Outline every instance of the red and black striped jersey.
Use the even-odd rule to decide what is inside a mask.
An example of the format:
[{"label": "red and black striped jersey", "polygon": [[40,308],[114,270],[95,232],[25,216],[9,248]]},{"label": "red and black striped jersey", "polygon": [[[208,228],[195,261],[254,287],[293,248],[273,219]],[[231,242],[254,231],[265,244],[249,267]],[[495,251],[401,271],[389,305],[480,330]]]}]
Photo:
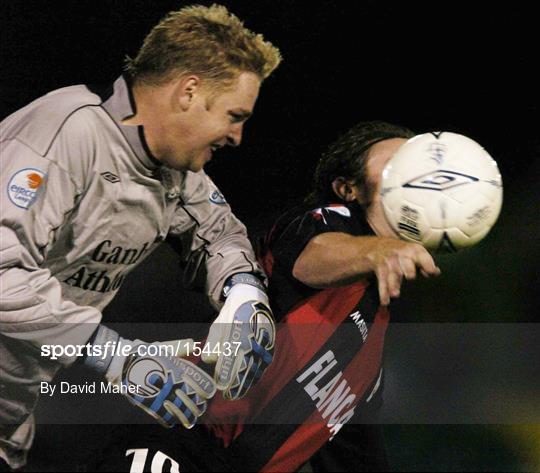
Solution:
[{"label": "red and black striped jersey", "polygon": [[260,381],[245,398],[234,402],[215,399],[210,407],[206,421],[215,434],[222,438],[230,455],[247,471],[295,471],[349,422],[361,422],[362,416],[380,400],[381,368],[384,338],[389,319],[388,310],[379,306],[377,287],[374,280],[361,280],[347,286],[313,290],[292,277],[292,269],[297,258],[313,237],[326,232],[342,232],[354,235],[373,235],[360,206],[354,204],[332,204],[314,207],[302,206],[287,213],[278,220],[259,247],[259,257],[269,277],[269,296],[278,324],[274,361]]}]

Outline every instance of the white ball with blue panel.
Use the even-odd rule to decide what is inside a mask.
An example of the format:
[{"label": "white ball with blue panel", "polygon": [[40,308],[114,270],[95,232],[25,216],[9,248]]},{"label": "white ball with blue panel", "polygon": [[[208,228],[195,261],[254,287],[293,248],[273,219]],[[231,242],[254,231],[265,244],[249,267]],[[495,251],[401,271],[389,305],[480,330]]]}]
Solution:
[{"label": "white ball with blue panel", "polygon": [[392,228],[400,238],[421,244],[431,250],[438,252],[451,252],[474,245],[484,238],[495,223],[501,210],[503,190],[502,179],[496,163],[482,146],[466,136],[449,132],[431,132],[413,137],[400,147],[384,168],[380,193],[385,215]]}]

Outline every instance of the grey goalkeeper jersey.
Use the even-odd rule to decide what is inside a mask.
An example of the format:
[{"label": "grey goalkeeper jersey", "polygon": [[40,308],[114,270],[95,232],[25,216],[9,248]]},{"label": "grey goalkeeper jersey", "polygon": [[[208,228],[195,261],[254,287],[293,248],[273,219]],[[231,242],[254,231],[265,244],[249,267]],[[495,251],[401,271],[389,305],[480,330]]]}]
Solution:
[{"label": "grey goalkeeper jersey", "polygon": [[[85,344],[101,319],[101,311],[113,298],[128,273],[148,256],[166,237],[180,238],[185,260],[202,251],[206,253],[207,293],[217,307],[226,277],[238,272],[260,272],[244,227],[233,214],[217,188],[205,173],[179,172],[159,165],[148,152],[141,127],[121,125],[122,120],[134,114],[133,102],[125,79],[120,77],[108,93],[96,94],[84,85],[65,88],[46,94],[1,122],[1,188],[0,269],[0,452],[16,445],[7,444],[15,426],[25,421],[34,408],[40,381],[51,380],[59,365],[41,358],[39,348],[42,344]],[[67,365],[75,360],[66,358],[60,362]]]}]

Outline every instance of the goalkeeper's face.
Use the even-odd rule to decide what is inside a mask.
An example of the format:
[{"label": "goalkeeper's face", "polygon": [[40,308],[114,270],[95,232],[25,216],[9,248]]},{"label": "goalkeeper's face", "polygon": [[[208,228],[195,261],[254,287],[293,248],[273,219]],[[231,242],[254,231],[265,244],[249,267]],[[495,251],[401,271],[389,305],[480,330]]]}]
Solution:
[{"label": "goalkeeper's face", "polygon": [[217,92],[208,87],[193,87],[192,92],[187,86],[183,96],[178,99],[177,113],[170,114],[170,119],[163,128],[159,137],[161,149],[159,158],[171,167],[179,170],[200,171],[211,158],[216,150],[225,146],[237,146],[241,143],[244,123],[252,114],[258,94],[261,81],[254,73],[243,72],[239,76],[232,87],[227,90]]}]

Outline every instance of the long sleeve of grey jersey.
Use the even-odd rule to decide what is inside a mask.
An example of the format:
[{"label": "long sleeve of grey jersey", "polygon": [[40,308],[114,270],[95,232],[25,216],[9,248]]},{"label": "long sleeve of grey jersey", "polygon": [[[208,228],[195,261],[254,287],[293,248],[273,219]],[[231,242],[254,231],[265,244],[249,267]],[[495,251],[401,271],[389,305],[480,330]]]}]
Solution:
[{"label": "long sleeve of grey jersey", "polygon": [[[0,335],[23,342],[20,349],[38,348],[46,344],[84,344],[94,331],[101,318],[101,313],[93,307],[80,306],[63,298],[61,284],[44,264],[48,254],[74,205],[80,190],[69,173],[57,163],[37,153],[28,146],[14,139],[1,142],[1,172],[2,212],[0,226]],[[68,364],[75,360],[73,356],[59,359],[62,364]],[[0,360],[0,370],[7,374],[9,367],[3,367]]]},{"label": "long sleeve of grey jersey", "polygon": [[[242,272],[255,274],[264,280],[266,276],[257,261],[252,247],[248,239],[246,227],[235,216],[222,194],[213,182],[202,170],[196,174],[187,172],[184,187],[183,204],[177,211],[179,217],[176,221],[181,222],[186,212],[195,223],[195,227],[191,241],[190,254],[204,251],[206,255],[206,290],[214,306],[219,309],[222,304],[222,289],[227,279],[233,274]],[[182,226],[173,222],[170,234],[178,237],[182,232]]]}]

